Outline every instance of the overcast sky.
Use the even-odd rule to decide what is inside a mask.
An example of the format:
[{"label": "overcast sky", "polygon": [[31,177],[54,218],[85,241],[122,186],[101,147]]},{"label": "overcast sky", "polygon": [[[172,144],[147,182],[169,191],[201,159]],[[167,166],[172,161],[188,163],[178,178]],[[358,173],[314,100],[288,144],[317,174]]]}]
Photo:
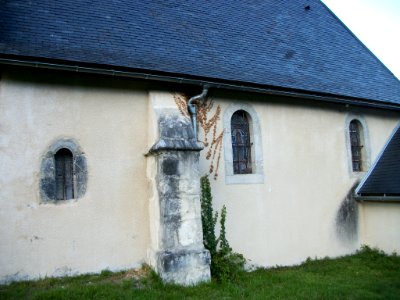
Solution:
[{"label": "overcast sky", "polygon": [[391,71],[396,77],[400,79],[400,0],[322,0],[342,21]]}]

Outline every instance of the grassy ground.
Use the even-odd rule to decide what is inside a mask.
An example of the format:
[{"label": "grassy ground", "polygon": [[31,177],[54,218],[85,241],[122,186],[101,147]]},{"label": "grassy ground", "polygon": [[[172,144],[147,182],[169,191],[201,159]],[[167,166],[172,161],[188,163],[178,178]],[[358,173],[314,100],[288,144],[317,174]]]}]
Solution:
[{"label": "grassy ground", "polygon": [[287,268],[280,267],[271,269],[261,269],[240,275],[236,282],[226,282],[222,283],[214,282],[187,288],[162,284],[156,275],[148,269],[115,273],[105,271],[97,275],[86,275],[59,279],[49,278],[37,281],[29,281],[0,286],[0,299],[130,299],[134,298],[147,299],[291,299],[400,299],[400,256],[393,255],[388,256],[378,251],[365,248],[357,254],[337,259],[309,260],[300,266]]}]

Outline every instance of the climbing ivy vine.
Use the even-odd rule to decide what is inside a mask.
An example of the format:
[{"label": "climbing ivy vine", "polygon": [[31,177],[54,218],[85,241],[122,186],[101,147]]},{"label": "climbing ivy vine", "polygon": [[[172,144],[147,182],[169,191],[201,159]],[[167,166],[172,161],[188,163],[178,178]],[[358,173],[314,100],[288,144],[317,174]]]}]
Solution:
[{"label": "climbing ivy vine", "polygon": [[201,179],[201,213],[203,229],[203,239],[205,248],[209,250],[211,255],[211,273],[212,277],[219,281],[234,280],[244,271],[245,260],[242,254],[233,252],[226,237],[226,227],[225,227],[227,212],[225,205],[222,207],[220,221],[220,228],[219,237],[217,238],[215,233],[218,216],[218,212],[213,212],[211,188],[208,176],[203,176]]}]

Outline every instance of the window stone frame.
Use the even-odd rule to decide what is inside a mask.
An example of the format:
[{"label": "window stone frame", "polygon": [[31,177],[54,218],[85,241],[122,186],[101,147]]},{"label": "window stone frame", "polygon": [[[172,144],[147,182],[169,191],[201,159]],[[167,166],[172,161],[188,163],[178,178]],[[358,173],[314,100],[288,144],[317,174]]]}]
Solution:
[{"label": "window stone frame", "polygon": [[[70,138],[60,139],[50,145],[45,155],[41,158],[40,175],[40,184],[39,182],[40,198],[41,202],[46,203],[67,203],[79,199],[85,194],[87,187],[87,166],[86,157],[76,141]],[[74,198],[66,200],[58,200],[56,196],[55,173],[56,170],[55,165],[55,155],[59,150],[64,148],[67,149],[73,154],[73,166]]]},{"label": "window stone frame", "polygon": [[[350,114],[346,115],[345,124],[345,135],[347,158],[348,173],[351,178],[357,178],[362,176],[367,173],[370,167],[371,163],[370,156],[371,158],[370,147],[370,142],[368,126],[363,116],[356,114]],[[360,134],[361,134],[360,138],[363,144],[362,159],[362,171],[358,172],[359,171],[353,171],[352,154],[349,127],[352,120],[355,120],[359,122],[361,126]]]},{"label": "window stone frame", "polygon": [[[225,184],[260,184],[264,183],[263,157],[262,144],[262,137],[259,119],[255,110],[251,105],[244,103],[235,103],[229,105],[225,110],[223,115],[224,137],[224,152],[225,174]],[[231,132],[231,119],[233,114],[238,110],[242,110],[247,113],[249,120],[250,134],[252,145],[251,150],[252,170],[252,174],[234,174],[233,165],[233,160]]]}]

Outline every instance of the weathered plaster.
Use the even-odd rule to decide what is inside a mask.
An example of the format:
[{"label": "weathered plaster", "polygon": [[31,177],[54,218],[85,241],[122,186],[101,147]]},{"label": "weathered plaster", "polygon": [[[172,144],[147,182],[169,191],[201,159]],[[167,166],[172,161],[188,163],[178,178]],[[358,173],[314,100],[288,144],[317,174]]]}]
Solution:
[{"label": "weathered plaster", "polygon": [[[0,239],[0,281],[17,280],[50,276],[60,276],[100,271],[104,269],[117,270],[140,266],[146,260],[146,252],[149,246],[148,189],[145,173],[146,167],[147,136],[142,124],[147,124],[147,110],[148,96],[142,86],[131,82],[109,78],[93,78],[80,75],[39,72],[4,72],[0,85]],[[84,150],[87,159],[88,179],[87,190],[78,201],[67,201],[61,205],[42,202],[40,194],[40,173],[42,158],[56,140],[72,139]]]},{"label": "weathered plaster", "polygon": [[335,221],[336,221],[336,230],[337,236],[340,242],[347,244],[353,244],[353,247],[357,247],[359,244],[359,211],[357,202],[355,200],[355,189],[360,182],[356,181],[352,188],[349,191],[346,196],[341,203],[339,208],[338,208]]},{"label": "weathered plaster", "polygon": [[[195,163],[196,157],[183,149],[194,145],[185,139],[176,143],[160,137],[159,122],[162,116],[179,115],[173,96],[167,92],[147,91],[146,87],[132,82],[118,79],[54,73],[7,72],[0,82],[0,239],[0,282],[50,276],[58,276],[100,271],[104,269],[116,270],[139,266],[144,260],[170,274],[171,281],[190,283],[199,279],[198,273],[190,273],[194,264],[205,266],[209,260],[207,254],[197,247],[202,239],[189,235],[201,228],[194,217],[199,207],[195,194],[199,189],[185,172],[193,172],[198,176],[209,173],[209,161],[200,150],[199,169],[191,169],[186,163]],[[387,203],[358,203],[358,233],[338,237],[338,224],[345,225],[345,233],[356,233],[352,203],[345,199],[358,178],[349,176],[346,115],[362,115],[368,128],[371,163],[375,158],[398,122],[400,115],[395,113],[274,97],[212,91],[214,104],[221,107],[223,116],[232,106],[242,110],[248,104],[255,111],[262,134],[260,141],[264,181],[257,184],[228,184],[224,181],[230,167],[221,165],[219,179],[211,181],[215,210],[227,205],[227,237],[234,250],[241,253],[254,264],[268,266],[297,264],[309,257],[337,256],[353,252],[362,244],[370,244],[389,252],[400,249],[399,223],[400,205]],[[53,142],[69,138],[76,140],[87,158],[88,183],[86,191],[80,200],[58,205],[41,201],[39,186],[42,157]],[[157,141],[155,155],[144,156]],[[216,129],[219,133],[225,126],[222,119]],[[221,163],[230,161],[223,150]],[[187,269],[182,274],[170,270]],[[172,124],[185,126],[185,121]],[[171,193],[178,189],[186,193]],[[224,140],[224,147],[232,146]],[[168,194],[168,201],[160,198]]]},{"label": "weathered plaster", "polygon": [[[223,92],[214,94],[214,105],[220,105],[223,116],[231,105],[240,106],[250,102],[258,117],[262,134],[262,152],[265,180],[260,184],[227,184],[224,180],[228,166],[222,166],[220,178],[211,181],[215,209],[219,209],[225,204],[227,208],[227,237],[234,250],[244,254],[252,263],[264,266],[299,264],[308,257],[333,257],[355,252],[365,240],[362,228],[362,212],[358,212],[358,234],[352,234],[356,231],[353,215],[346,219],[346,233],[353,229],[347,240],[338,237],[337,226],[337,216],[348,193],[358,178],[350,178],[345,133],[345,121],[347,114],[362,115],[368,126],[371,148],[371,161],[375,158],[398,122],[399,114],[395,113],[333,105],[319,105],[301,102],[294,103],[282,98],[270,96],[239,95]],[[200,164],[200,174],[208,173],[208,165],[203,153],[201,153]],[[385,233],[381,231],[382,239],[390,238]],[[224,156],[223,161],[228,162]]]}]

